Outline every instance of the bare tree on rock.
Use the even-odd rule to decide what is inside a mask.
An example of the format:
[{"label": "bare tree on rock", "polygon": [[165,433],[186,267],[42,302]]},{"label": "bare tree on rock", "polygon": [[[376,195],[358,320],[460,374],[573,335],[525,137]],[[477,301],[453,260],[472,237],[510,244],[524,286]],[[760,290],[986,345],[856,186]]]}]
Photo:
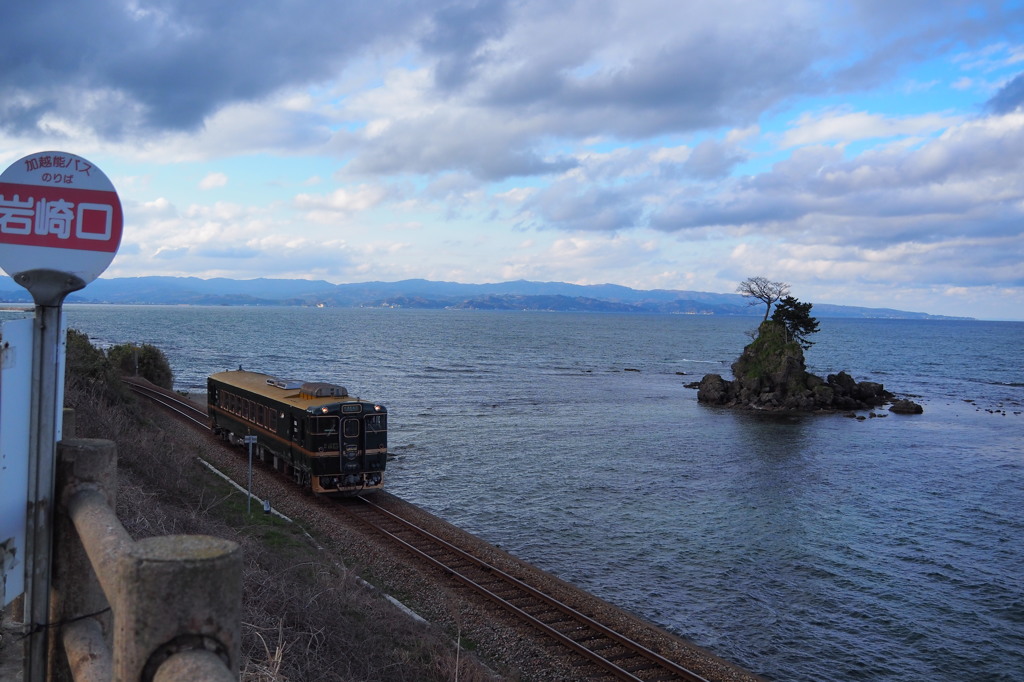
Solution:
[{"label": "bare tree on rock", "polygon": [[766,305],[766,309],[763,321],[767,320],[773,304],[789,294],[790,289],[789,284],[782,282],[773,282],[762,276],[755,276],[742,281],[738,286],[736,291],[743,296],[754,299],[749,302],[750,305],[757,305],[762,302]]}]

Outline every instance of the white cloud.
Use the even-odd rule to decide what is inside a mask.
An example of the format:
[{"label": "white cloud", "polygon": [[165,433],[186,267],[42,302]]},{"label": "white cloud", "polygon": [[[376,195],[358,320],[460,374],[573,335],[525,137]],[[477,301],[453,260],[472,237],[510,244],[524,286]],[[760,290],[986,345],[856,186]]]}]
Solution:
[{"label": "white cloud", "polygon": [[228,177],[225,173],[215,172],[213,173],[209,173],[199,184],[199,188],[203,190],[208,190],[223,187],[228,184]]},{"label": "white cloud", "polygon": [[923,136],[938,133],[961,122],[964,117],[935,114],[906,117],[894,117],[864,112],[833,111],[803,114],[782,137],[780,146],[784,148],[815,144],[832,143],[846,144],[857,141],[876,138],[889,138],[908,135]]},{"label": "white cloud", "polygon": [[381,204],[388,194],[387,189],[379,185],[362,185],[352,188],[339,188],[328,194],[299,194],[294,199],[295,207],[304,212],[307,217],[316,222],[328,224],[341,220],[345,220],[356,214],[370,210]]},{"label": "white cloud", "polygon": [[673,163],[683,163],[689,158],[693,151],[688,145],[680,145],[672,147],[664,147],[653,150],[649,156],[651,162],[656,163],[668,162]]}]

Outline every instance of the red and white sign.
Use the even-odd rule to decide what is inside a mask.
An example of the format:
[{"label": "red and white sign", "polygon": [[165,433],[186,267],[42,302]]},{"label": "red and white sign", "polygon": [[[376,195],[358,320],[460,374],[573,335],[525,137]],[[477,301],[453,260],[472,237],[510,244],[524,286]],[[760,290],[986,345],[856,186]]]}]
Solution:
[{"label": "red and white sign", "polygon": [[103,172],[85,159],[69,153],[49,151],[32,154],[17,161],[0,174],[0,267],[13,277],[19,273],[41,269],[73,274],[87,283],[92,281],[109,266],[120,245],[123,223],[121,204],[113,185]]}]

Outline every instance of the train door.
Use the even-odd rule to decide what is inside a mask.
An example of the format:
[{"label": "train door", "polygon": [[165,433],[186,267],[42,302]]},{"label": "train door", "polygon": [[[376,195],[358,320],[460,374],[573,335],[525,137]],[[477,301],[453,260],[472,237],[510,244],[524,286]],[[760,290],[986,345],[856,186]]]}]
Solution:
[{"label": "train door", "polygon": [[343,422],[343,427],[344,441],[346,449],[353,447],[359,449],[360,424],[359,419],[353,418],[345,418]]},{"label": "train door", "polygon": [[360,425],[360,419],[349,417],[342,420],[342,439],[341,466],[343,473],[352,474],[359,472],[361,468],[361,464],[359,460],[360,449],[361,450],[359,441],[361,432]]}]

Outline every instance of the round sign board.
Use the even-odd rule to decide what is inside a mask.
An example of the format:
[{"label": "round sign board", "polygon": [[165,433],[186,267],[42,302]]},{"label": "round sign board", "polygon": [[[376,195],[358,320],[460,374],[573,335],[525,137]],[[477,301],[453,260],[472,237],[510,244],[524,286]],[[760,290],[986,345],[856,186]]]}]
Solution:
[{"label": "round sign board", "polygon": [[68,282],[78,282],[67,291],[79,289],[99,276],[109,265],[117,252],[122,237],[123,217],[120,201],[112,183],[100,169],[81,157],[65,152],[47,151],[26,156],[9,166],[0,176],[0,268],[30,291],[34,273],[58,273],[69,276]]}]

